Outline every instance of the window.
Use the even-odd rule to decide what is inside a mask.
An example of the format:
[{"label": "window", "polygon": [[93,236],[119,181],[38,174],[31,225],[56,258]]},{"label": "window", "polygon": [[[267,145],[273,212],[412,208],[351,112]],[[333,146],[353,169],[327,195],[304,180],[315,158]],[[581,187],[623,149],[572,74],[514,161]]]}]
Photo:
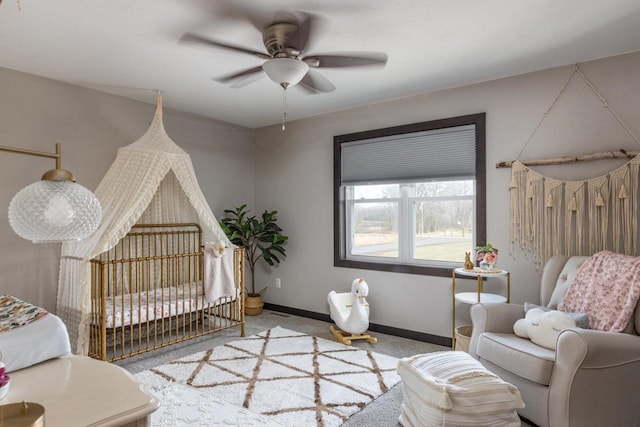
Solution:
[{"label": "window", "polygon": [[435,275],[450,275],[451,268],[459,266],[464,260],[464,253],[472,250],[477,242],[484,243],[486,231],[485,196],[485,113],[363,132],[334,137],[334,262],[335,266]]}]

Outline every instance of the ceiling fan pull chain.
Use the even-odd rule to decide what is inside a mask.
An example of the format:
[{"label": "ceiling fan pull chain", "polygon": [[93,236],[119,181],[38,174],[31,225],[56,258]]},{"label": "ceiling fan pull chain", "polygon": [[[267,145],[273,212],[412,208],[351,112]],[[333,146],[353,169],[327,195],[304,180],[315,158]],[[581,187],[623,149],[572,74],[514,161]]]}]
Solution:
[{"label": "ceiling fan pull chain", "polygon": [[282,127],[282,131],[285,131],[286,125],[285,127],[287,117],[286,104],[286,87],[283,87],[283,114]]}]

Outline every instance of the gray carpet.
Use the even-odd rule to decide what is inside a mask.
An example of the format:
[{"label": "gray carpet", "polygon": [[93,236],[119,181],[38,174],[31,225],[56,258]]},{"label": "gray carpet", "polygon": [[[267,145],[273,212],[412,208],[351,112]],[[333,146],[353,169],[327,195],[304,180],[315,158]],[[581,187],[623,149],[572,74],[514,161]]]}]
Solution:
[{"label": "gray carpet", "polygon": [[[132,357],[115,363],[134,374],[191,354],[209,349],[238,339],[240,334],[239,327],[227,330],[151,352]],[[343,427],[399,427],[398,419],[402,397],[402,385],[398,384],[385,394],[376,399],[361,411],[355,414],[344,423]],[[272,311],[266,310],[260,315],[246,318],[246,336],[252,335],[277,326],[332,340],[334,339],[329,330],[329,323]],[[396,357],[401,358],[417,354],[446,350],[450,348],[384,334],[372,333],[378,340],[378,344],[372,344],[362,341],[354,341],[353,345]],[[531,425],[523,422],[523,427]]]}]

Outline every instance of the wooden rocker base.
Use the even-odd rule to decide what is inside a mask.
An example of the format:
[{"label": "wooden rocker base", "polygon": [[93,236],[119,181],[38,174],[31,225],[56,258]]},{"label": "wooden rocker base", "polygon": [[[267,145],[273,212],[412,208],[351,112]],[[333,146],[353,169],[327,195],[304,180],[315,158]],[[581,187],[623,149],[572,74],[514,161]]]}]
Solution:
[{"label": "wooden rocker base", "polygon": [[337,340],[343,344],[347,345],[351,345],[352,340],[359,340],[363,339],[372,344],[377,343],[377,338],[371,337],[368,333],[358,334],[350,334],[346,332],[340,330],[336,328],[332,325],[330,326],[330,330],[333,335]]}]

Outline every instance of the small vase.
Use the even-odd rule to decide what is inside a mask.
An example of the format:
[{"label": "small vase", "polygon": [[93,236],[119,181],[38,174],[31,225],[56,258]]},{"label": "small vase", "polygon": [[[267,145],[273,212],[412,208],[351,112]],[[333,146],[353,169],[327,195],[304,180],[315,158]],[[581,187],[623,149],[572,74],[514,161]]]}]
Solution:
[{"label": "small vase", "polygon": [[487,271],[495,269],[494,268],[494,264],[487,263],[487,262],[483,260],[482,262],[481,260],[479,266],[481,270],[487,270]]}]

